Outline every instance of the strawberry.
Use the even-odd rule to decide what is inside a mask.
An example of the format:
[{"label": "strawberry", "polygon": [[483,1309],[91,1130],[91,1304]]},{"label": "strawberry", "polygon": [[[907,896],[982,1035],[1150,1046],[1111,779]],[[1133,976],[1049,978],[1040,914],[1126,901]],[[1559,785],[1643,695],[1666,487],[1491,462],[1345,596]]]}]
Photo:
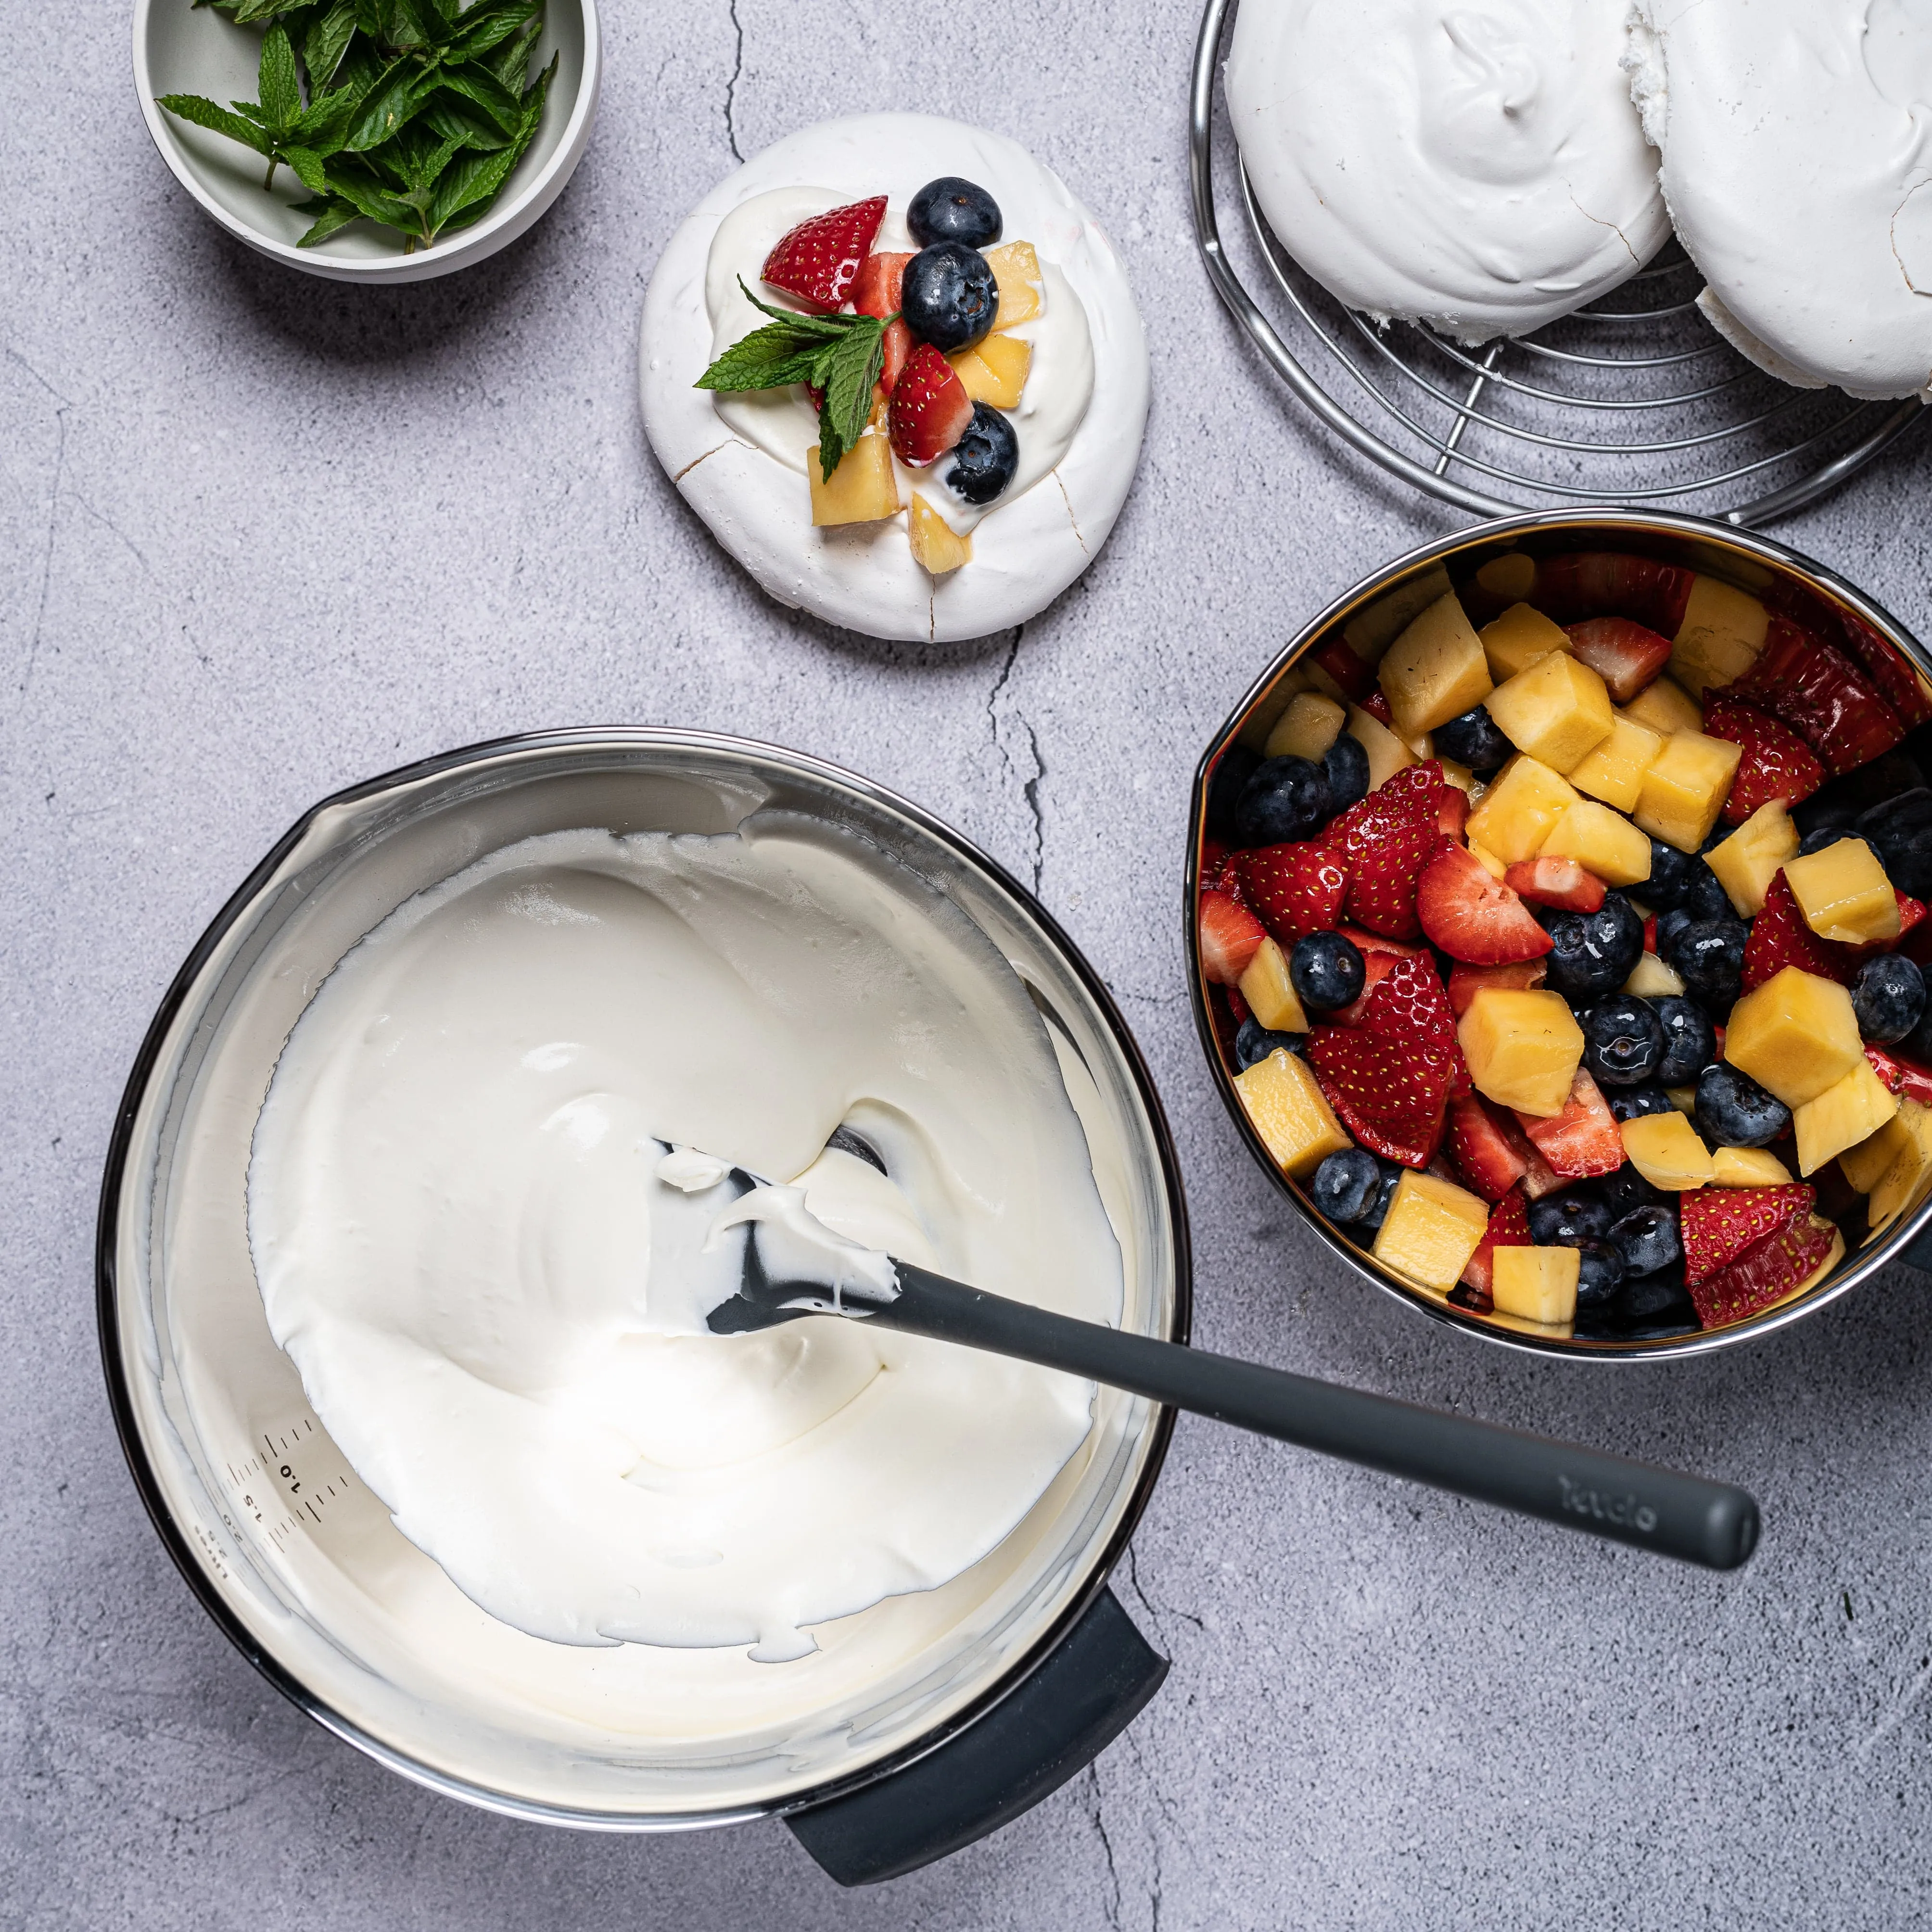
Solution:
[{"label": "strawberry", "polygon": [[1233,868],[1240,875],[1242,902],[1259,916],[1270,932],[1286,948],[1308,934],[1333,928],[1340,914],[1348,881],[1348,872],[1334,852],[1314,842],[1276,844],[1240,854]]},{"label": "strawberry", "polygon": [[1452,1100],[1449,1109],[1448,1129],[1449,1152],[1464,1183],[1487,1201],[1498,1202],[1508,1194],[1527,1171],[1527,1162],[1505,1134],[1496,1110],[1488,1102],[1474,1093]]},{"label": "strawberry", "polygon": [[1225,892],[1209,889],[1201,892],[1198,910],[1198,937],[1203,970],[1210,981],[1231,986],[1238,981],[1268,934],[1260,921]]},{"label": "strawberry", "polygon": [[1598,616],[1565,626],[1576,659],[1601,676],[1612,702],[1618,706],[1629,703],[1664,670],[1672,652],[1670,639],[1624,616]]},{"label": "strawberry", "polygon": [[1364,953],[1365,958],[1372,955],[1382,955],[1394,960],[1418,956],[1425,950],[1424,947],[1403,944],[1381,934],[1344,924],[1336,929]]},{"label": "strawberry", "polygon": [[1415,910],[1428,940],[1457,961],[1480,965],[1510,964],[1538,958],[1552,950],[1552,940],[1528,910],[1510,884],[1495,878],[1466,847],[1445,841],[1440,852],[1423,870],[1415,886]]},{"label": "strawberry", "polygon": [[1864,1054],[1874,1072],[1889,1092],[1895,1094],[1900,1092],[1904,1084],[1905,1075],[1904,1065],[1886,1049],[1870,1042],[1864,1045]]},{"label": "strawberry", "polygon": [[1202,836],[1198,871],[1200,884],[1203,887],[1220,888],[1222,874],[1230,858],[1231,849],[1225,842],[1210,836]]},{"label": "strawberry", "polygon": [[1743,752],[1722,814],[1725,823],[1737,826],[1774,798],[1782,798],[1789,806],[1810,796],[1825,782],[1825,770],[1808,745],[1786,725],[1726,694],[1707,694],[1702,728],[1706,735],[1738,745]]},{"label": "strawberry", "polygon": [[1654,914],[1646,915],[1644,921],[1642,949],[1646,952],[1654,955],[1657,950],[1657,918]]},{"label": "strawberry", "polygon": [[1237,986],[1228,986],[1223,989],[1234,1024],[1237,1028],[1252,1016],[1252,1011]]},{"label": "strawberry", "polygon": [[944,356],[928,343],[914,346],[892,392],[889,409],[889,430],[892,452],[908,465],[916,467],[929,464],[956,445],[972,419],[973,405],[962,383]]},{"label": "strawberry", "polygon": [[1547,968],[1541,960],[1534,960],[1499,966],[1476,967],[1458,962],[1453,965],[1446,988],[1452,1012],[1459,1017],[1467,1010],[1478,992],[1488,987],[1503,990],[1528,990],[1543,985]]},{"label": "strawberry", "polygon": [[1507,868],[1503,883],[1523,898],[1550,908],[1588,913],[1600,909],[1606,894],[1604,884],[1571,857],[1552,856],[1518,861]]},{"label": "strawberry", "polygon": [[1932,1070],[1904,1055],[1868,1042],[1863,1049],[1868,1061],[1888,1090],[1923,1105],[1932,1103]]},{"label": "strawberry", "polygon": [[1899,742],[1905,732],[1868,677],[1851,659],[1822,638],[1781,616],[1772,618],[1764,646],[1749,670],[1729,689],[1731,697],[1744,699],[1780,719],[1810,746],[1832,776],[1840,776],[1870,762]]},{"label": "strawberry", "polygon": [[1694,580],[1694,572],[1648,558],[1619,552],[1588,552],[1543,558],[1538,564],[1534,586],[1527,601],[1562,625],[1610,614],[1629,618],[1667,638],[1673,638],[1682,625]]},{"label": "strawberry", "polygon": [[1385,726],[1393,729],[1394,723],[1393,712],[1385,694],[1378,687],[1361,700],[1361,709]]},{"label": "strawberry", "polygon": [[[1706,1276],[1687,1280],[1687,1286],[1702,1325],[1708,1329],[1743,1321],[1786,1298],[1820,1267],[1832,1253],[1838,1233],[1831,1222],[1807,1211],[1790,1215],[1773,1232],[1756,1241],[1730,1262]],[[1764,1190],[1702,1190],[1700,1192],[1786,1192],[1788,1189]]]},{"label": "strawberry", "polygon": [[886,197],[880,196],[830,211],[796,225],[781,238],[767,256],[760,274],[764,283],[789,295],[809,310],[824,314],[838,310],[853,292],[886,210]]},{"label": "strawberry", "polygon": [[[909,254],[881,250],[867,256],[854,284],[851,298],[855,312],[883,319],[898,316],[904,266],[914,258]],[[881,398],[890,399],[914,344],[909,326],[901,320],[889,320],[883,344],[884,361],[876,392]]]},{"label": "strawberry", "polygon": [[1523,1145],[1528,1149],[1528,1166],[1521,1185],[1526,1198],[1532,1202],[1562,1190],[1570,1184],[1550,1166],[1525,1137]]},{"label": "strawberry", "polygon": [[1364,703],[1372,692],[1378,694],[1375,670],[1349,646],[1344,638],[1332,637],[1308,655],[1308,663],[1322,670],[1351,702]]},{"label": "strawberry", "polygon": [[1461,1282],[1474,1292],[1465,1299],[1453,1291],[1448,1298],[1454,1304],[1481,1312],[1490,1312],[1494,1250],[1499,1246],[1532,1245],[1526,1218],[1526,1202],[1520,1190],[1512,1190],[1503,1196],[1492,1210],[1485,1232],[1462,1273]]},{"label": "strawberry", "polygon": [[1706,1187],[1682,1194],[1678,1202],[1687,1282],[1693,1286],[1712,1276],[1778,1228],[1809,1215],[1815,1201],[1815,1190],[1809,1184],[1796,1183],[1765,1188],[1742,1189]]},{"label": "strawberry", "polygon": [[1840,954],[1852,950],[1836,947],[1818,938],[1805,921],[1780,868],[1772,880],[1762,910],[1751,922],[1742,968],[1742,990],[1750,992],[1789,965],[1822,977],[1845,982],[1852,974]]},{"label": "strawberry", "polygon": [[1868,676],[1892,712],[1909,730],[1932,719],[1932,704],[1910,668],[1874,628],[1842,608],[1834,612],[1846,652]]},{"label": "strawberry", "polygon": [[1440,766],[1432,759],[1405,768],[1330,824],[1321,842],[1339,854],[1351,873],[1346,908],[1352,920],[1396,940],[1413,940],[1423,936],[1415,907],[1416,880],[1440,843],[1436,792],[1442,782]]},{"label": "strawberry", "polygon": [[1442,986],[1427,955],[1418,952],[1397,956],[1367,1000],[1359,1024],[1318,1027],[1310,1036],[1307,1055],[1324,1091],[1352,1137],[1371,1150],[1412,1167],[1426,1166],[1442,1144],[1448,1097],[1468,1082]]},{"label": "strawberry", "polygon": [[1428,1064],[1445,1071],[1445,1092],[1451,1096],[1473,1090],[1444,986],[1431,958],[1419,952],[1403,956],[1379,982],[1365,1017],[1370,1030],[1414,1046]]},{"label": "strawberry", "polygon": [[1437,830],[1445,836],[1459,841],[1463,838],[1470,806],[1468,794],[1456,786],[1446,782],[1438,790],[1437,801]]},{"label": "strawberry", "polygon": [[1547,1118],[1516,1113],[1517,1122],[1554,1173],[1566,1179],[1582,1178],[1613,1172],[1624,1163],[1624,1152],[1618,1126],[1591,1076],[1580,1067],[1574,1076],[1568,1097],[1561,1113]]}]

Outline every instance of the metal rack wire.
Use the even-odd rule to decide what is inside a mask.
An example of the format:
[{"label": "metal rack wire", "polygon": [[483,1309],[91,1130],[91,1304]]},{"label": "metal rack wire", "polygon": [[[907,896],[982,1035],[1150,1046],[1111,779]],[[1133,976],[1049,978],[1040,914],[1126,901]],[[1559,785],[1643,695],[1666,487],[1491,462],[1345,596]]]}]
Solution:
[{"label": "metal rack wire", "polygon": [[1296,353],[1240,280],[1222,244],[1215,202],[1213,142],[1216,69],[1237,0],[1208,0],[1197,45],[1190,102],[1190,176],[1196,239],[1216,292],[1264,357],[1304,404],[1353,447],[1412,486],[1482,517],[1585,503],[1670,506],[1750,526],[1788,514],[1832,490],[1920,418],[1920,402],[1859,402],[1836,391],[1796,389],[1760,371],[1718,336],[1696,306],[1702,278],[1674,240],[1642,271],[1594,304],[1538,330],[1472,350],[1416,323],[1376,324],[1338,303],[1301,268],[1270,229],[1237,162],[1240,199],[1258,260],[1313,356],[1314,368]]}]

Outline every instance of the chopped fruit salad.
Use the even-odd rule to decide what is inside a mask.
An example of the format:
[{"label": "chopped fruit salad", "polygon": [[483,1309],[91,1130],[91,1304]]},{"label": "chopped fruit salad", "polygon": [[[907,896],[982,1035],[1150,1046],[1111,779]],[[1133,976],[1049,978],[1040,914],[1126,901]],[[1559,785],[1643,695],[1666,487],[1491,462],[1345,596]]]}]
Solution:
[{"label": "chopped fruit salad", "polygon": [[1537,1334],[1602,1342],[1656,1340],[1740,1322],[1806,1292],[1856,1241],[1874,1238],[1932,1193],[1932,700],[1887,644],[1848,614],[1636,556],[1598,552],[1537,559],[1510,553],[1458,586],[1439,569],[1360,614],[1284,674],[1212,773],[1197,904],[1198,954],[1218,1036],[1255,1133],[1322,1216],[1403,1281],[1472,1315]]},{"label": "chopped fruit salad", "polygon": [[904,216],[916,253],[877,247],[889,201],[883,194],[814,215],[783,234],[764,261],[760,280],[783,308],[744,290],[746,299],[770,319],[717,358],[697,386],[721,392],[803,387],[818,413],[819,436],[807,463],[812,521],[818,527],[875,523],[905,513],[912,554],[930,576],[941,577],[970,563],[974,524],[1009,489],[1020,468],[1019,440],[1010,415],[1019,409],[1031,371],[1031,323],[1044,312],[1045,283],[1034,246],[1022,239],[1001,244],[1002,212],[986,189],[959,177],[927,183],[908,203]]}]

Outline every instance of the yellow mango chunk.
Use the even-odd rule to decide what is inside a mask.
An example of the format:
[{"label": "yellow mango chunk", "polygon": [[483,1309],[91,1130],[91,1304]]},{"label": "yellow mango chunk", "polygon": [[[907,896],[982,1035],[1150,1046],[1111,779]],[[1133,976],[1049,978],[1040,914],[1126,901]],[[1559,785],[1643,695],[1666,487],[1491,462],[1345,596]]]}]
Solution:
[{"label": "yellow mango chunk", "polygon": [[1904,1126],[1905,1137],[1892,1163],[1871,1190],[1868,1203],[1868,1220],[1874,1234],[1882,1232],[1896,1219],[1915,1210],[1932,1190],[1932,1108],[1909,1100],[1901,1100],[1898,1118]]},{"label": "yellow mango chunk", "polygon": [[1478,992],[1457,1024],[1457,1036],[1476,1088],[1492,1101],[1537,1117],[1552,1118],[1563,1111],[1585,1046],[1583,1036],[1566,1000],[1552,991],[1486,988]]},{"label": "yellow mango chunk", "polygon": [[1685,984],[1679,974],[1653,952],[1643,952],[1622,990],[1637,997],[1650,999],[1683,994]]},{"label": "yellow mango chunk", "polygon": [[1493,688],[1483,647],[1452,591],[1432,602],[1405,628],[1381,658],[1377,678],[1390,706],[1398,735],[1408,741],[1449,721],[1484,700]]},{"label": "yellow mango chunk", "polygon": [[1869,1194],[1876,1186],[1903,1148],[1910,1142],[1911,1135],[1904,1110],[1914,1103],[1902,1100],[1899,1110],[1864,1141],[1843,1151],[1839,1156],[1840,1168],[1850,1185],[1859,1192]]},{"label": "yellow mango chunk", "polygon": [[1499,683],[1511,679],[1542,658],[1556,652],[1568,652],[1571,644],[1567,634],[1550,619],[1526,603],[1518,603],[1484,626],[1479,634],[1492,679]]},{"label": "yellow mango chunk", "polygon": [[1621,1123],[1620,1132],[1627,1157],[1652,1185],[1665,1191],[1688,1191],[1710,1184],[1714,1178],[1714,1158],[1685,1114],[1676,1112],[1642,1116]]},{"label": "yellow mango chunk", "polygon": [[1238,990],[1262,1026],[1271,1031],[1306,1033],[1310,1024],[1292,983],[1286,953],[1276,941],[1270,938],[1263,940],[1238,982]]},{"label": "yellow mango chunk", "polygon": [[1314,692],[1301,692],[1292,697],[1268,736],[1263,754],[1269,758],[1293,754],[1317,763],[1324,757],[1343,728],[1347,714],[1344,706]]},{"label": "yellow mango chunk", "polygon": [[1501,1313],[1544,1326],[1570,1323],[1574,1319],[1581,1256],[1577,1248],[1562,1246],[1509,1246],[1494,1249],[1491,1292],[1494,1307]]},{"label": "yellow mango chunk", "polygon": [[1897,897],[1880,861],[1864,839],[1847,838],[1803,857],[1793,856],[1784,866],[1786,881],[1803,916],[1814,932],[1826,940],[1858,945],[1898,936],[1901,927]]},{"label": "yellow mango chunk", "polygon": [[1374,668],[1396,640],[1416,617],[1452,590],[1447,569],[1438,565],[1390,589],[1346,621],[1342,635],[1351,650],[1366,664]]},{"label": "yellow mango chunk", "polygon": [[1696,1086],[1691,1084],[1665,1088],[1666,1097],[1678,1112],[1687,1117],[1694,1117],[1696,1102]]},{"label": "yellow mango chunk", "polygon": [[1508,865],[1537,856],[1552,827],[1579,796],[1562,777],[1533,758],[1520,754],[1511,760],[1471,813],[1465,830],[1471,844],[1480,843]]},{"label": "yellow mango chunk", "polygon": [[1004,411],[1018,408],[1030,366],[1032,345],[1023,338],[991,332],[972,349],[958,351],[947,358],[970,399]]},{"label": "yellow mango chunk", "polygon": [[1387,1267],[1426,1288],[1444,1294],[1454,1287],[1486,1228],[1489,1210],[1485,1203],[1472,1192],[1426,1172],[1410,1171],[1400,1177],[1382,1227],[1376,1234],[1372,1252]]},{"label": "yellow mango chunk", "polygon": [[1574,788],[1625,814],[1633,810],[1638,801],[1643,776],[1660,752],[1664,740],[1660,734],[1620,712],[1615,715],[1610,735],[1591,751],[1568,775]]},{"label": "yellow mango chunk", "polygon": [[1444,782],[1466,793],[1473,793],[1476,782],[1474,774],[1469,768],[1438,754],[1438,761],[1441,766]]},{"label": "yellow mango chunk", "polygon": [[910,542],[914,559],[930,574],[936,577],[950,573],[971,560],[971,536],[958,535],[915,493],[910,500],[908,526]]},{"label": "yellow mango chunk", "polygon": [[1728,686],[1748,670],[1764,646],[1770,614],[1760,599],[1724,582],[1700,573],[1695,578],[1670,661],[1670,674],[1690,694],[1700,698],[1708,688]]},{"label": "yellow mango chunk", "polygon": [[902,506],[888,439],[868,430],[848,450],[827,480],[822,476],[818,444],[812,445],[806,454],[806,467],[814,526],[833,526],[879,520],[896,514]]},{"label": "yellow mango chunk", "polygon": [[1754,919],[1762,909],[1770,884],[1780,867],[1797,857],[1801,840],[1784,800],[1772,800],[1751,815],[1736,832],[1706,854],[1706,861],[1724,886],[1734,910],[1742,916]]},{"label": "yellow mango chunk", "polygon": [[1492,876],[1499,879],[1504,878],[1508,868],[1502,859],[1477,842],[1470,841],[1468,849]]},{"label": "yellow mango chunk", "polygon": [[1850,994],[1843,986],[1788,966],[1736,1002],[1726,1027],[1724,1057],[1794,1110],[1820,1096],[1864,1062],[1861,1036]]},{"label": "yellow mango chunk", "polygon": [[1781,1161],[1765,1148],[1718,1148],[1712,1155],[1714,1184],[1720,1187],[1744,1188],[1778,1186],[1791,1184],[1793,1178]]},{"label": "yellow mango chunk", "polygon": [[1621,716],[1667,737],[1678,730],[1702,731],[1702,712],[1696,700],[1668,676],[1660,676],[1623,708]]},{"label": "yellow mango chunk", "polygon": [[1581,799],[1566,809],[1546,836],[1540,851],[1545,855],[1570,856],[1607,884],[1616,887],[1640,884],[1650,876],[1652,854],[1649,841],[1627,819],[1604,804]]},{"label": "yellow mango chunk", "polygon": [[1352,1144],[1334,1114],[1312,1071],[1300,1058],[1280,1048],[1236,1077],[1234,1083],[1250,1122],[1276,1162],[1291,1177],[1305,1179],[1328,1155]]},{"label": "yellow mango chunk", "polygon": [[1513,604],[1528,596],[1534,589],[1538,568],[1534,557],[1514,551],[1486,562],[1476,572],[1476,583],[1489,596]]},{"label": "yellow mango chunk", "polygon": [[986,252],[986,259],[992,267],[1000,298],[994,326],[994,331],[1004,330],[1033,319],[1043,310],[1042,279],[1036,255],[1032,244],[1016,241]]},{"label": "yellow mango chunk", "polygon": [[1722,810],[1742,755],[1739,746],[1684,730],[1672,734],[1644,776],[1634,821],[1646,832],[1686,853],[1697,853]]},{"label": "yellow mango chunk", "polygon": [[1249,710],[1238,741],[1260,755],[1265,755],[1265,747],[1270,733],[1294,697],[1310,688],[1306,668],[1299,664],[1282,672]]},{"label": "yellow mango chunk", "polygon": [[1897,1114],[1899,1103],[1864,1058],[1844,1078],[1814,1099],[1793,1109],[1792,1121],[1801,1175],[1809,1176],[1828,1160],[1864,1142]]},{"label": "yellow mango chunk", "polygon": [[1567,774],[1610,734],[1615,719],[1606,687],[1600,675],[1568,653],[1552,652],[1496,688],[1486,703],[1492,719],[1514,746],[1556,772]]},{"label": "yellow mango chunk", "polygon": [[1346,730],[1362,745],[1369,761],[1370,790],[1374,790],[1396,772],[1418,761],[1400,737],[1361,707],[1351,705],[1347,711]]}]

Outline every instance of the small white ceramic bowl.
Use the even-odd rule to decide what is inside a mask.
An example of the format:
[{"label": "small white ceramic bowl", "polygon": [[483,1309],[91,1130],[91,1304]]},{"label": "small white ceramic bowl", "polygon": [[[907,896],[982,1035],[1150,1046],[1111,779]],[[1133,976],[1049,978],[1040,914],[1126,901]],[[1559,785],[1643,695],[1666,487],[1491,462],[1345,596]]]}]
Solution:
[{"label": "small white ceramic bowl", "polygon": [[191,196],[224,229],[262,254],[304,272],[339,280],[388,284],[430,279],[473,264],[500,250],[526,231],[550,207],[572,176],[586,148],[598,95],[602,52],[595,0],[546,0],[544,29],[532,66],[533,73],[560,56],[543,121],[532,142],[484,218],[430,248],[405,254],[400,236],[370,223],[356,223],[311,250],[295,245],[310,222],[294,208],[308,194],[287,169],[278,169],[274,188],[264,193],[261,158],[226,137],[186,123],[157,106],[158,94],[196,93],[220,102],[256,98],[260,35],[190,0],[135,0],[132,63],[142,111],[160,155]]}]

